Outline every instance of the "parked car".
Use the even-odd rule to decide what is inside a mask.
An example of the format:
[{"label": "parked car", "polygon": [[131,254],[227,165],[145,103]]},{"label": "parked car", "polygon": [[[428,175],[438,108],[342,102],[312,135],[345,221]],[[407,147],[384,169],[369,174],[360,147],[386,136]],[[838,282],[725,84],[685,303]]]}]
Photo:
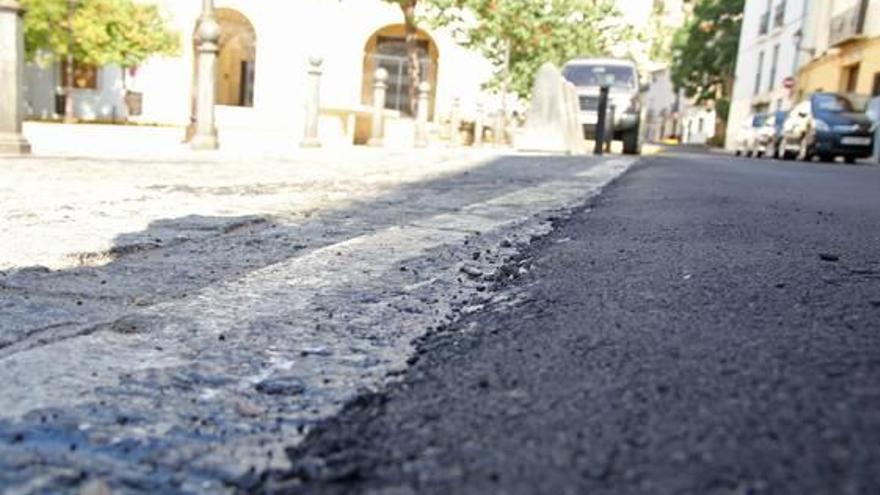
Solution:
[{"label": "parked car", "polygon": [[619,59],[578,58],[570,61],[563,66],[562,75],[577,88],[579,102],[579,121],[583,128],[585,139],[594,139],[598,115],[599,90],[602,85],[609,85],[609,113],[613,109],[613,139],[622,141],[624,154],[640,154],[642,138],[641,131],[642,94],[647,90],[647,86],[640,84],[639,74],[633,61]]},{"label": "parked car", "polygon": [[763,152],[758,150],[758,141],[759,131],[762,127],[767,117],[767,114],[759,113],[750,116],[742,122],[734,138],[734,151],[737,156],[744,155],[751,158],[753,155],[762,156]]},{"label": "parked car", "polygon": [[875,131],[874,132],[874,145],[873,158],[875,162],[880,163],[880,95],[871,99],[867,104],[867,108],[866,113],[869,118],[874,124]]},{"label": "parked car", "polygon": [[781,152],[783,125],[788,113],[784,111],[776,111],[769,114],[764,120],[762,125],[757,129],[756,144],[755,150],[758,156],[764,156],[779,159]]},{"label": "parked car", "polygon": [[840,155],[848,163],[854,163],[857,159],[871,157],[875,127],[866,114],[856,111],[851,101],[846,97],[837,93],[821,92],[816,93],[797,105],[790,113],[783,126],[783,158],[790,159],[795,157],[804,161],[810,161],[817,156],[823,161],[830,162]]}]

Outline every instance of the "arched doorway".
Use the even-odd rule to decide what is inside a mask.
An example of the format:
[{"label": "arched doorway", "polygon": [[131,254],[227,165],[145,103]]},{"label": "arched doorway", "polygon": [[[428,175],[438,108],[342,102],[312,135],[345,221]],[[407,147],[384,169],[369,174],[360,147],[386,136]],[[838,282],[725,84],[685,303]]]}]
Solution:
[{"label": "arched doorway", "polygon": [[[412,116],[410,100],[410,85],[408,77],[409,65],[406,54],[405,35],[405,27],[402,23],[384,27],[373,33],[367,41],[364,51],[362,101],[366,104],[372,104],[372,88],[376,69],[380,67],[385,68],[389,74],[386,108],[399,111],[405,116]],[[419,29],[417,37],[422,80],[431,83],[429,118],[433,118],[437,81],[439,53],[436,43],[425,31]]]},{"label": "arched doorway", "polygon": [[256,32],[250,21],[242,14],[236,10],[225,8],[218,8],[215,15],[221,28],[217,66],[216,105],[252,107],[254,100],[255,65],[256,57]]}]

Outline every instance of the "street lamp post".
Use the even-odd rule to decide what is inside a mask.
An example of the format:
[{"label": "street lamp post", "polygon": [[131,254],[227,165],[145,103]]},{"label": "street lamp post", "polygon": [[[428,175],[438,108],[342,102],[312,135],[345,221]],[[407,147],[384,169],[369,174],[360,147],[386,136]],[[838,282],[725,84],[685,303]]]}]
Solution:
[{"label": "street lamp post", "polygon": [[23,10],[16,0],[0,0],[0,153],[23,154],[29,153],[31,149],[30,145],[22,134],[23,102],[22,96],[24,64]]},{"label": "street lamp post", "polygon": [[219,145],[215,120],[216,63],[219,48],[220,26],[215,17],[213,0],[202,0],[202,12],[199,18],[197,55],[198,59],[197,106],[195,129],[195,133],[191,141],[191,147],[195,150],[210,150],[217,149]]}]

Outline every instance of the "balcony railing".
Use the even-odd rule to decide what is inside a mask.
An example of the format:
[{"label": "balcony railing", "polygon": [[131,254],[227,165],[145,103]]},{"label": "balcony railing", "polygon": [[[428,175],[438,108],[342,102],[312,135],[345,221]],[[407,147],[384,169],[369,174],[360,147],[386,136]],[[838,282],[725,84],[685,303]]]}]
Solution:
[{"label": "balcony railing", "polygon": [[770,18],[770,11],[766,11],[761,17],[759,27],[759,35],[763,35],[767,34],[769,30]]},{"label": "balcony railing", "polygon": [[831,18],[831,22],[829,38],[829,43],[833,46],[837,45],[858,37],[862,34],[864,25],[865,9],[866,2],[859,2],[859,4]]}]

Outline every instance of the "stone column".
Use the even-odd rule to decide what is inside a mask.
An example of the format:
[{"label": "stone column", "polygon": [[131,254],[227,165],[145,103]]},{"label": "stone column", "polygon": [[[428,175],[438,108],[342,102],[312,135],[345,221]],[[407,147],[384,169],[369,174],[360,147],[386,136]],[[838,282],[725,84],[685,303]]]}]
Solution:
[{"label": "stone column", "polygon": [[453,101],[450,116],[450,143],[452,146],[457,147],[461,145],[461,137],[460,133],[461,121],[460,102],[460,98],[455,97]]},{"label": "stone column", "polygon": [[23,18],[24,12],[16,0],[0,0],[0,153],[19,154],[29,154],[32,148],[22,134],[23,100],[24,49],[23,30]]},{"label": "stone column", "polygon": [[505,144],[506,124],[506,116],[503,105],[495,114],[494,131],[495,140],[494,143],[496,147],[501,147]]},{"label": "stone column", "polygon": [[482,146],[483,142],[483,131],[484,127],[483,122],[483,105],[479,102],[476,107],[476,112],[474,124],[474,137],[473,146],[478,147]]},{"label": "stone column", "polygon": [[213,0],[202,0],[202,13],[199,20],[197,56],[198,58],[197,109],[195,127],[195,134],[192,139],[191,146],[193,150],[213,150],[219,147],[215,118],[216,64],[219,49],[220,27],[215,17]]},{"label": "stone column", "polygon": [[418,110],[416,126],[415,146],[420,148],[427,147],[428,143],[428,127],[429,111],[430,83],[422,81],[418,88]]},{"label": "stone column", "polygon": [[371,133],[371,137],[368,141],[368,146],[379,147],[384,146],[384,118],[388,73],[386,69],[380,67],[376,70],[374,75],[373,108]]},{"label": "stone column", "polygon": [[304,137],[300,143],[300,147],[309,148],[321,147],[321,143],[318,137],[319,114],[320,102],[320,90],[323,58],[317,57],[311,57],[309,60],[308,76],[309,80],[309,88],[305,106],[305,124]]}]

